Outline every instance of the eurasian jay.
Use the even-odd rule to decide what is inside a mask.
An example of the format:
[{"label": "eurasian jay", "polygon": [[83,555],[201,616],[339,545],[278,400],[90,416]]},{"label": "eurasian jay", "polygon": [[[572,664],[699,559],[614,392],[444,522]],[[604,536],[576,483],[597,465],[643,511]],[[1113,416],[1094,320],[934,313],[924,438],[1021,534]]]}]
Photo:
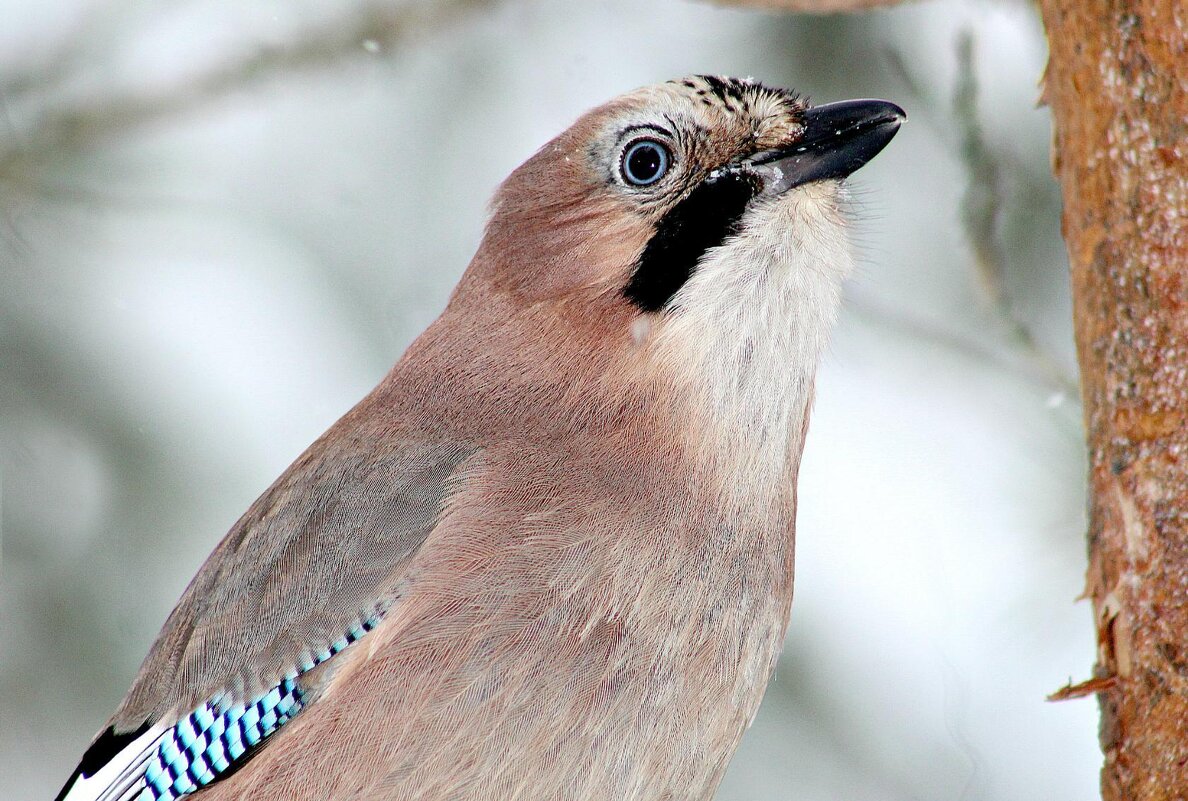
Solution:
[{"label": "eurasian jay", "polygon": [[315,442],[245,513],[199,570],[163,627],[121,705],[84,754],[59,801],[162,801],[197,792],[199,801],[237,799],[329,800],[680,801],[709,799],[755,712],[784,640],[792,595],[796,480],[818,363],[851,261],[843,181],[891,140],[905,115],[891,102],[864,100],[810,107],[795,94],[746,80],[699,76],[637,90],[591,111],[515,170],[497,192],[485,237],[445,309],[373,391]]}]

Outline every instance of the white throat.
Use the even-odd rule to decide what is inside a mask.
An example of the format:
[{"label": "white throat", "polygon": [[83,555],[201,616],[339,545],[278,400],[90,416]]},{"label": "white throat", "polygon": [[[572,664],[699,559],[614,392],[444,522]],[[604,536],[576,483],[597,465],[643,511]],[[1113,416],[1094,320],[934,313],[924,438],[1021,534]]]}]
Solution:
[{"label": "white throat", "polygon": [[705,255],[694,274],[674,297],[667,319],[657,329],[655,343],[688,381],[696,405],[704,406],[704,420],[691,421],[705,429],[694,433],[726,471],[734,486],[774,490],[799,455],[818,362],[837,314],[843,280],[854,264],[845,221],[838,208],[838,186],[832,182],[798,188],[772,201],[756,203],[743,218],[741,233]]}]

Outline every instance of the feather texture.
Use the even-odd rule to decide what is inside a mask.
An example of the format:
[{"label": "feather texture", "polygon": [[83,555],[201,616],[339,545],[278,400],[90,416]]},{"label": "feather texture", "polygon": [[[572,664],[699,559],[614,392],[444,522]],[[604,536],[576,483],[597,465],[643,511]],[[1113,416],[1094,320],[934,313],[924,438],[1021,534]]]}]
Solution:
[{"label": "feather texture", "polygon": [[192,581],[151,648],[128,695],[59,795],[59,801],[164,801],[198,790],[238,768],[262,742],[295,716],[319,687],[307,687],[309,673],[369,632],[399,598],[403,567],[433,528],[449,490],[449,478],[476,449],[460,444],[423,444],[405,437],[377,437],[365,401],[308,450],[238,521]]},{"label": "feather texture", "polygon": [[[593,111],[519,167],[499,190],[484,241],[441,317],[413,344],[377,389],[309,448],[230,530],[181,597],[109,726],[86,753],[67,801],[164,801],[195,793],[200,801],[276,798],[288,801],[709,801],[759,703],[783,641],[792,595],[796,480],[818,362],[851,262],[837,181],[774,190],[752,166],[756,155],[791,152],[806,129],[802,100],[747,81],[697,77],[637,91]],[[618,172],[623,150],[640,131],[665,138],[673,169],[648,187],[624,185]],[[713,200],[724,169],[747,191]]]},{"label": "feather texture", "polygon": [[387,608],[381,608],[352,626],[347,633],[292,668],[278,685],[244,703],[235,703],[223,694],[204,702],[172,726],[146,724],[130,735],[118,735],[110,727],[103,732],[60,794],[57,801],[171,801],[205,787],[242,767],[262,743],[302,711],[311,688],[305,683],[312,670],[329,662],[371,631],[378,624]]}]

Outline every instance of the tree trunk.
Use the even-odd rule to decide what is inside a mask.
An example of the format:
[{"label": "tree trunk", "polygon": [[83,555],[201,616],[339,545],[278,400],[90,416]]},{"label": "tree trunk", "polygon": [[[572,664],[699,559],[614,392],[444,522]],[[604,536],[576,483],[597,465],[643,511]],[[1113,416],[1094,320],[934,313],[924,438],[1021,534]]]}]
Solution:
[{"label": "tree trunk", "polygon": [[1089,563],[1086,594],[1092,599],[1097,623],[1097,688],[1101,706],[1102,788],[1104,800],[1148,801],[1188,798],[1188,6],[1180,0],[1042,0],[1050,51],[1044,94],[1055,119],[1054,170],[1061,183],[1064,202],[1063,230],[1069,253],[1085,420],[1090,458]]}]

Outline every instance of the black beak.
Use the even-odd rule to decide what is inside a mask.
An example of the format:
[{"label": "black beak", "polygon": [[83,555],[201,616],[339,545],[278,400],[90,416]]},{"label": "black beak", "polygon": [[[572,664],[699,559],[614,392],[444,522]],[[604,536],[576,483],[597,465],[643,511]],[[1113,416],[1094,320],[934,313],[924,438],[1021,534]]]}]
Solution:
[{"label": "black beak", "polygon": [[888,144],[907,117],[899,106],[884,100],[852,100],[813,107],[803,113],[803,132],[797,141],[785,148],[758,154],[747,161],[747,166],[764,181],[763,195],[774,195],[811,182],[844,178],[865,165]]}]

